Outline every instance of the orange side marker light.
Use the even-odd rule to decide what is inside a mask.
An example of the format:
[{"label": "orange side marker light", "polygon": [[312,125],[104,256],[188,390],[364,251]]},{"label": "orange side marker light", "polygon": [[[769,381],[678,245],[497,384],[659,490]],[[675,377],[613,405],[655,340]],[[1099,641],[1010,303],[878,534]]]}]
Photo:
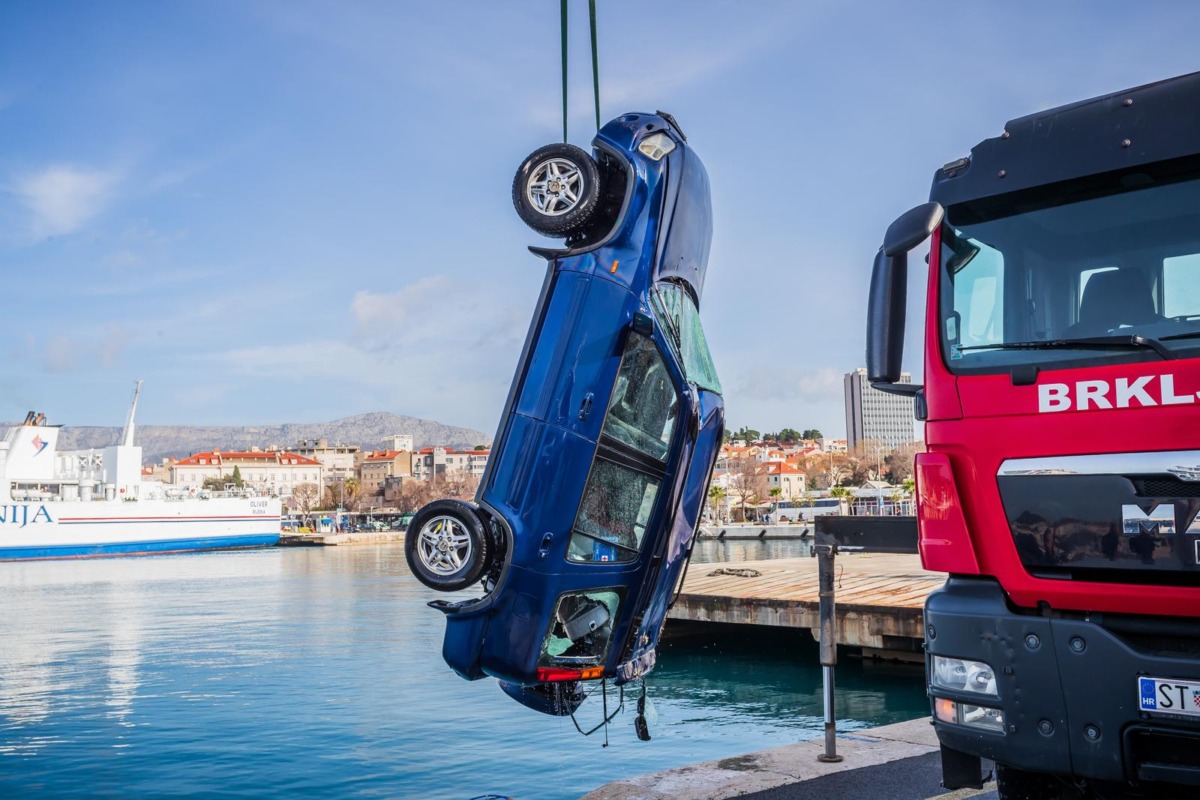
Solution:
[{"label": "orange side marker light", "polygon": [[619,264],[619,260],[613,260],[612,266],[610,270],[610,274],[615,273],[617,270]]}]

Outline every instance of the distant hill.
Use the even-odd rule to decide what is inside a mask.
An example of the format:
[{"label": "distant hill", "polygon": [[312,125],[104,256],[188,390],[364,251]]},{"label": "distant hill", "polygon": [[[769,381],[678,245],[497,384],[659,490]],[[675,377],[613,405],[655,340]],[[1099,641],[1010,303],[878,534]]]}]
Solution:
[{"label": "distant hill", "polygon": [[[142,446],[144,462],[148,464],[166,457],[181,457],[216,447],[222,450],[248,450],[253,447],[265,449],[270,446],[292,448],[301,440],[327,439],[330,444],[358,445],[365,449],[382,449],[382,437],[394,434],[412,434],[416,448],[442,444],[463,450],[491,442],[491,435],[467,428],[446,425],[435,421],[384,412],[373,412],[349,417],[325,423],[246,426],[184,426],[140,425],[136,428],[135,443]],[[121,427],[64,427],[60,434],[58,448],[64,450],[99,448],[115,444],[121,435]]]}]

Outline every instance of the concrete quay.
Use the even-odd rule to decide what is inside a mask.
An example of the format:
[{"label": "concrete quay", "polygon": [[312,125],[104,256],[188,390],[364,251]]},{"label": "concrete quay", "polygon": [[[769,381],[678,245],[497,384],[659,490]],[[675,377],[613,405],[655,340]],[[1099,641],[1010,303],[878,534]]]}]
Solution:
[{"label": "concrete quay", "polygon": [[404,541],[405,531],[384,531],[382,532],[328,533],[289,534],[282,535],[279,541],[279,546],[332,546],[369,544],[373,545],[399,543]]},{"label": "concrete quay", "polygon": [[937,741],[928,717],[887,726],[843,733],[837,737],[837,754],[844,757],[840,763],[822,763],[816,757],[824,752],[823,738],[736,757],[716,760],[615,781],[586,794],[581,800],[724,800],[737,797],[746,800],[858,800],[863,797],[884,800],[957,800],[961,798],[995,798],[995,783],[989,782],[980,790],[967,789],[949,792],[941,787],[940,759]]}]

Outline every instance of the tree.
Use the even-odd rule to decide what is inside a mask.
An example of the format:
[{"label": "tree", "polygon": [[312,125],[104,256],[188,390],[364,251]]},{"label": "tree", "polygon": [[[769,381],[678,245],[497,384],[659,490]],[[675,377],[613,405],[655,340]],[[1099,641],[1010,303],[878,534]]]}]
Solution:
[{"label": "tree", "polygon": [[913,442],[901,446],[889,453],[885,460],[889,483],[899,484],[912,477],[915,455],[920,452],[924,452],[925,448],[923,442]]},{"label": "tree", "polygon": [[201,485],[203,489],[214,491],[224,491],[226,487],[226,483],[225,479],[219,476],[210,476],[212,477],[205,478]]},{"label": "tree", "polygon": [[778,440],[785,442],[796,442],[804,438],[800,432],[789,427],[788,428],[784,428],[777,434]]},{"label": "tree", "polygon": [[297,511],[302,514],[306,514],[312,511],[315,507],[320,495],[320,487],[313,483],[303,483],[295,486],[292,491],[292,497]]},{"label": "tree", "polygon": [[441,497],[469,500],[473,498],[479,485],[479,479],[468,471],[459,469],[447,474],[437,481],[438,493]]},{"label": "tree", "polygon": [[878,440],[866,439],[857,443],[846,455],[846,468],[849,476],[841,482],[848,482],[855,485],[860,485],[870,479],[882,479],[882,472],[881,467],[886,446]]},{"label": "tree", "polygon": [[244,481],[240,472],[240,467],[235,464],[231,482],[237,488],[243,488],[244,484]]},{"label": "tree", "polygon": [[323,495],[323,506],[331,509],[340,508],[352,511],[360,511],[365,502],[369,504],[369,497],[363,490],[357,479],[352,476],[343,480],[339,480],[326,486]]},{"label": "tree", "polygon": [[732,494],[736,495],[742,511],[742,520],[746,521],[746,506],[761,501],[767,494],[768,489],[766,471],[766,465],[752,458],[739,458],[732,461],[729,471],[730,479],[730,490]]},{"label": "tree", "polygon": [[748,445],[760,440],[761,436],[759,431],[744,426],[733,434],[733,439],[737,439],[743,441]]},{"label": "tree", "polygon": [[713,517],[719,525],[721,521],[720,514],[721,504],[727,495],[726,490],[719,486],[711,486],[708,492],[708,497],[713,509]]},{"label": "tree", "polygon": [[401,484],[396,503],[399,510],[404,513],[416,511],[436,498],[436,490],[431,482],[412,478],[405,478]]},{"label": "tree", "polygon": [[[835,486],[830,489],[830,496],[838,499],[840,504],[844,504],[850,496],[850,490],[844,486]],[[839,506],[839,511],[843,510]]]},{"label": "tree", "polygon": [[474,451],[486,451],[489,449],[488,445],[480,444],[473,447]]},{"label": "tree", "polygon": [[801,438],[807,440],[813,440],[825,438],[818,429],[807,429],[802,433]]}]

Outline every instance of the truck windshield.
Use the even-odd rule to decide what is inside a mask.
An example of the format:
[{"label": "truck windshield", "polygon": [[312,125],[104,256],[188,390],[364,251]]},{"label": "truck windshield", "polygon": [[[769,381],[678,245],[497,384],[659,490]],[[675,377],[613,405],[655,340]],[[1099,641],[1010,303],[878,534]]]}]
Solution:
[{"label": "truck windshield", "polygon": [[1200,176],[1193,166],[1180,180],[1180,170],[1118,174],[1090,180],[1074,189],[1041,190],[1040,196],[1011,197],[1006,201],[950,206],[941,234],[939,270],[942,354],[953,372],[997,372],[1023,363],[1062,367],[1085,363],[1152,360],[1197,355],[1200,341]]}]

